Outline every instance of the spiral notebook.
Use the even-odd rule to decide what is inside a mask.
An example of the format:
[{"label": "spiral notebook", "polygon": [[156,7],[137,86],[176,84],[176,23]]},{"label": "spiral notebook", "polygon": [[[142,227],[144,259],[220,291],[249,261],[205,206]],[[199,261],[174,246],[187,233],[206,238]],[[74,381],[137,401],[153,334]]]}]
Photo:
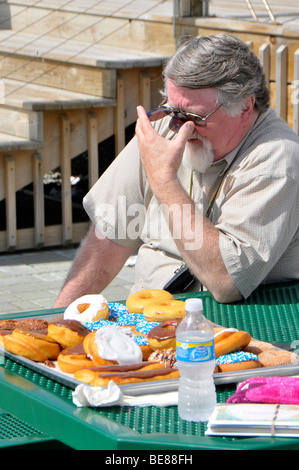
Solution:
[{"label": "spiral notebook", "polygon": [[299,437],[299,405],[287,405],[243,403],[235,403],[233,404],[221,404],[216,407],[208,423],[206,435],[213,436],[246,436]]}]

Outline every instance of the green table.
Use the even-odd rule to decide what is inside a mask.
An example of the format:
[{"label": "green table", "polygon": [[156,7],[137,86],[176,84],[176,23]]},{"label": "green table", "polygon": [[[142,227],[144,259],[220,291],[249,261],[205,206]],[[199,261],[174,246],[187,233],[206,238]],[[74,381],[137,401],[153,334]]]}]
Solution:
[{"label": "green table", "polygon": [[[115,406],[103,409],[77,408],[72,402],[72,389],[59,383],[6,358],[0,369],[0,412],[7,413],[36,431],[33,438],[45,443],[59,443],[73,449],[118,450],[181,450],[190,451],[202,449],[219,450],[299,449],[299,439],[279,438],[257,438],[211,437],[205,436],[206,423],[189,423],[180,419],[176,407],[121,407]],[[280,286],[271,286],[259,288],[245,301],[228,305],[216,303],[209,293],[197,293],[203,300],[206,317],[216,323],[248,331],[253,337],[269,342],[291,343],[299,340],[299,282]],[[64,309],[50,309],[16,314],[10,318],[38,317],[62,313]],[[224,403],[235,390],[235,384],[217,386],[217,403]],[[176,298],[183,299],[187,297],[179,294]],[[0,319],[9,318],[3,314]]]}]

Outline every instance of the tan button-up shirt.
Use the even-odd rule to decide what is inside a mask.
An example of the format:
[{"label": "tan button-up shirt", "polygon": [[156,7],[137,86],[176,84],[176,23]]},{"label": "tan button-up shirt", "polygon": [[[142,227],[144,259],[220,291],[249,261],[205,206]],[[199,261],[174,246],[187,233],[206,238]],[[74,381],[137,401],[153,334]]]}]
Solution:
[{"label": "tan button-up shirt", "polygon": [[[299,279],[299,138],[285,122],[277,118],[274,110],[270,109],[259,117],[251,130],[238,147],[221,160],[215,163],[204,173],[193,172],[182,166],[179,170],[179,178],[184,188],[189,192],[192,178],[192,198],[205,215],[214,196],[209,218],[219,231],[221,254],[227,270],[244,299],[260,284]],[[162,288],[181,264],[182,260],[157,201],[150,188],[139,157],[137,141],[134,137],[85,197],[84,206],[93,223],[101,233],[116,242],[140,250],[135,269],[136,277],[132,291],[149,288]],[[166,122],[160,121],[156,125],[159,133],[167,138],[174,138]],[[200,283],[194,289],[200,289]]]}]

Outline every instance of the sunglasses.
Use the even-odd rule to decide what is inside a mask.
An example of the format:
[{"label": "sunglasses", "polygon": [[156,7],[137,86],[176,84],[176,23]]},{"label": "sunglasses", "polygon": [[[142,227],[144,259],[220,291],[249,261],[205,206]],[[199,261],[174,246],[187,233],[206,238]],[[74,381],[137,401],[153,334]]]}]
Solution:
[{"label": "sunglasses", "polygon": [[147,115],[150,121],[153,122],[157,121],[167,116],[171,116],[172,118],[169,124],[169,128],[174,132],[178,132],[180,128],[184,123],[188,121],[192,121],[195,125],[204,127],[207,125],[206,120],[211,116],[222,106],[222,104],[218,105],[214,110],[207,115],[203,117],[197,114],[189,113],[161,104],[160,106],[148,112]]}]

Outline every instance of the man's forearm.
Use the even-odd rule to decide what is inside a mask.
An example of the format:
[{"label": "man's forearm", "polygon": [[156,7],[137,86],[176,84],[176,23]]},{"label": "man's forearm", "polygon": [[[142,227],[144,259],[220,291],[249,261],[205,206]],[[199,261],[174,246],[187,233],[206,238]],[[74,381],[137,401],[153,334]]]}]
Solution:
[{"label": "man's forearm", "polygon": [[211,292],[215,299],[221,302],[229,302],[241,299],[241,297],[232,280],[228,273],[222,258],[219,246],[219,232],[210,221],[209,219],[202,214],[177,180],[174,180],[168,187],[164,187],[163,190],[156,194],[166,214],[165,215],[168,219],[170,231],[184,260],[190,269],[205,287]]},{"label": "man's forearm", "polygon": [[83,295],[100,293],[104,289],[105,289],[118,273],[131,253],[132,249],[117,244],[106,238],[98,238],[93,227],[92,227],[77,253],[76,257],[62,289],[53,307],[64,307]]}]

